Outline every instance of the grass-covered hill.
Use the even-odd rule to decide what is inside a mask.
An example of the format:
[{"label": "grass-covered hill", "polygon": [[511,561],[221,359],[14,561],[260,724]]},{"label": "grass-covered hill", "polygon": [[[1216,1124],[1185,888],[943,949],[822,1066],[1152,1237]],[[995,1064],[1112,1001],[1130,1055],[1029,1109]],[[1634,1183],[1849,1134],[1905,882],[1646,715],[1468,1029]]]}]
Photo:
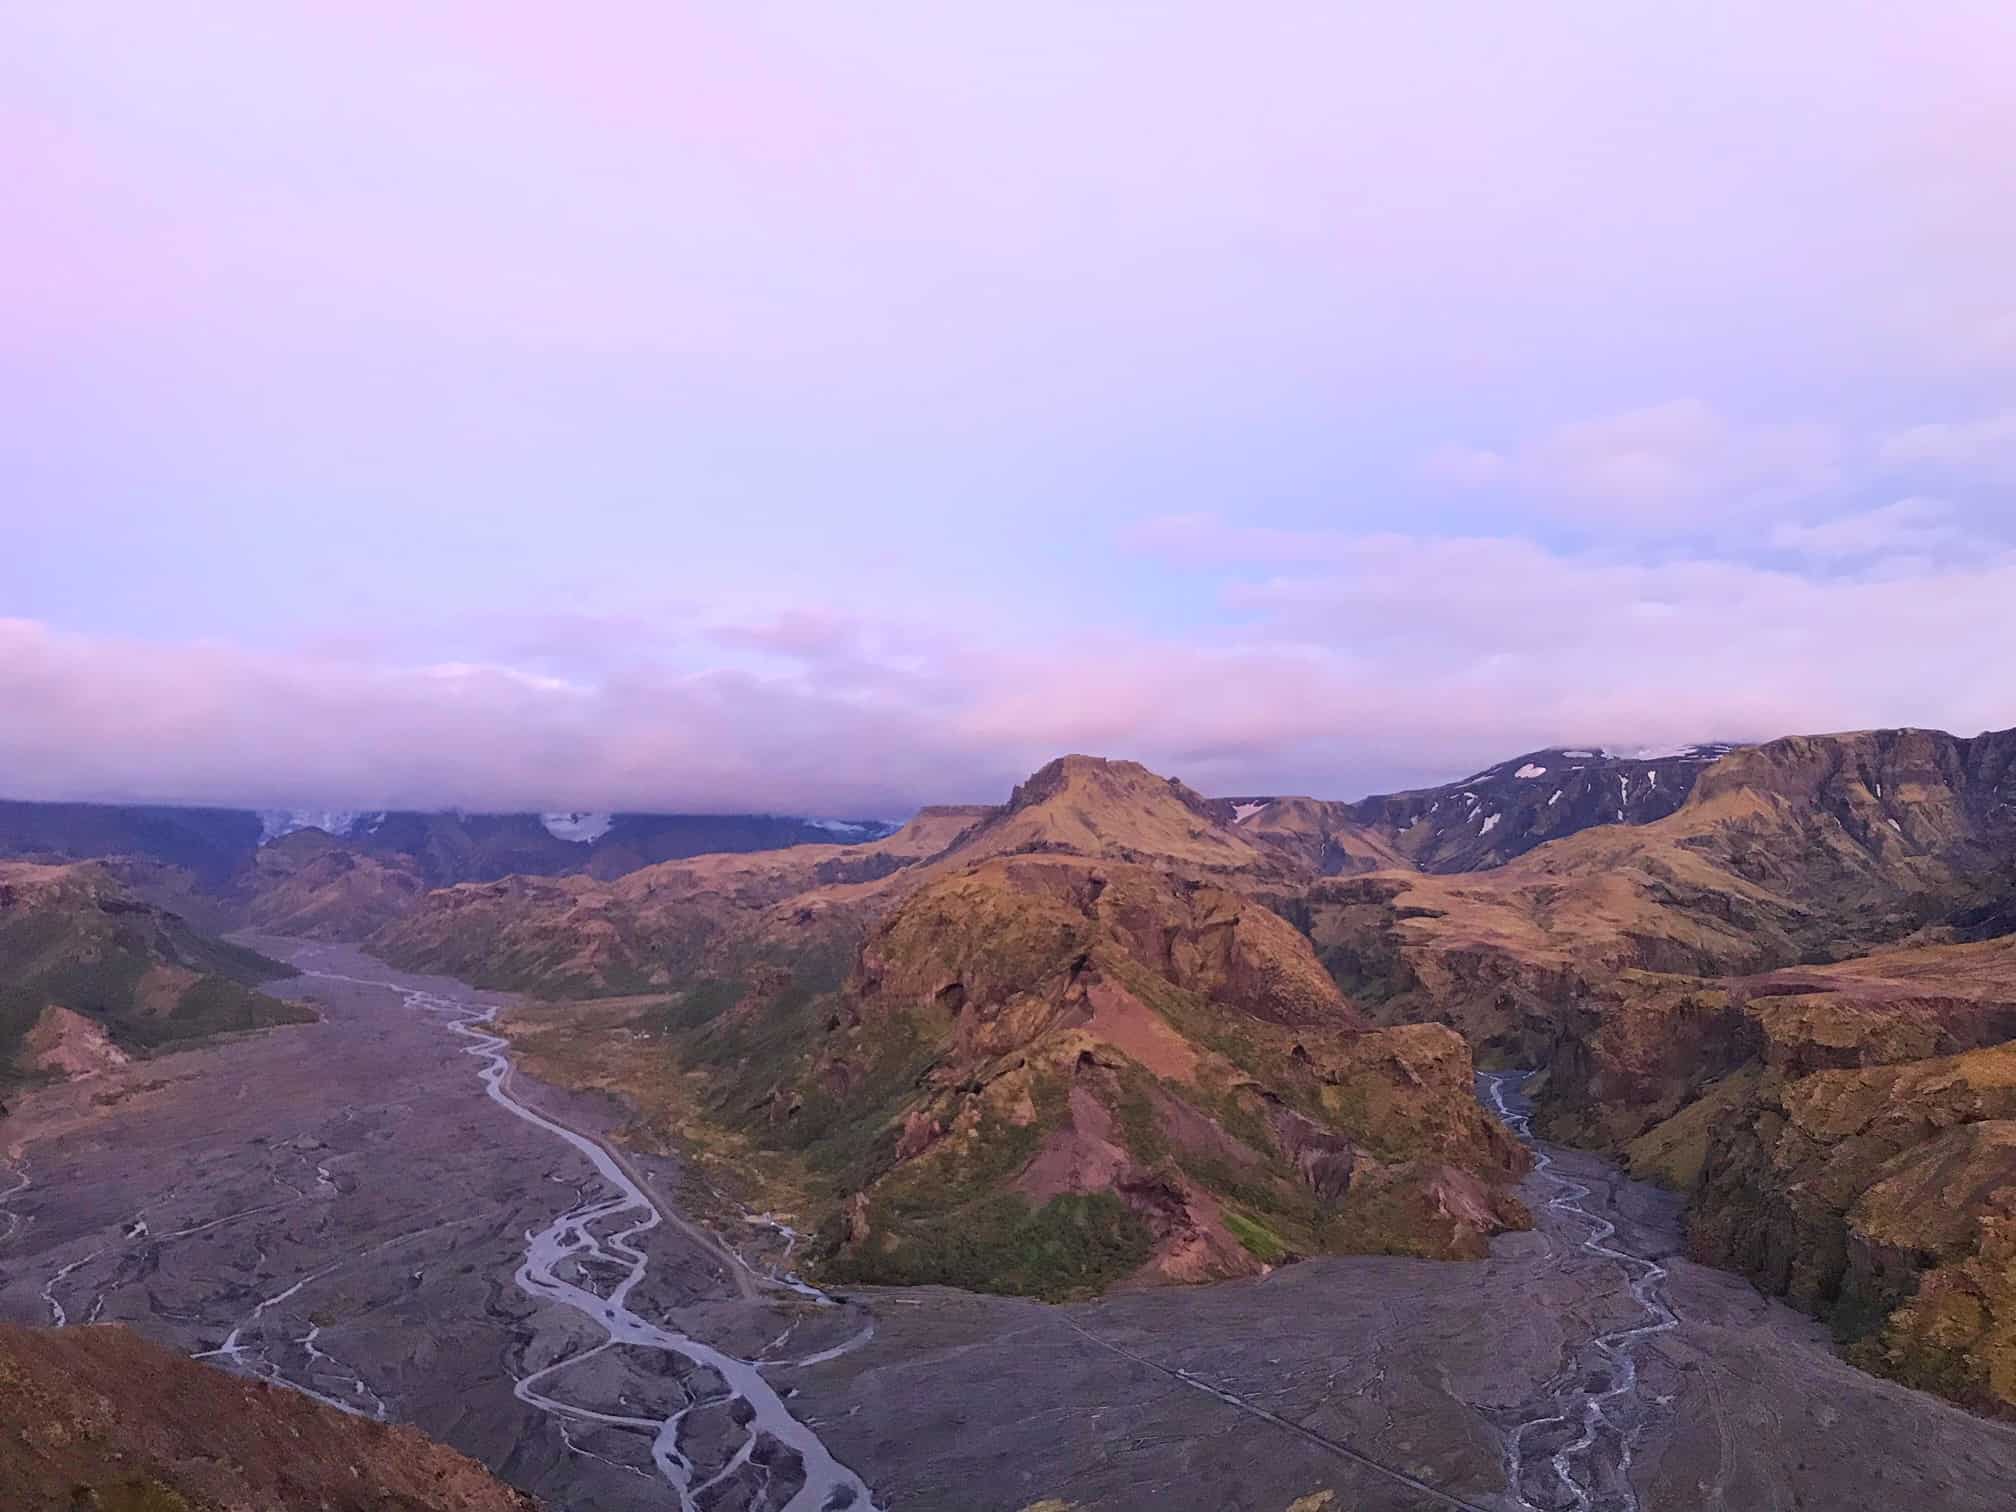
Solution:
[{"label": "grass-covered hill", "polygon": [[92,1060],[145,1052],[230,1031],[309,1020],[310,1011],[257,990],[257,983],[290,974],[288,967],[190,927],[180,916],[139,900],[100,866],[0,863],[0,1077],[19,1079],[83,1070]]}]

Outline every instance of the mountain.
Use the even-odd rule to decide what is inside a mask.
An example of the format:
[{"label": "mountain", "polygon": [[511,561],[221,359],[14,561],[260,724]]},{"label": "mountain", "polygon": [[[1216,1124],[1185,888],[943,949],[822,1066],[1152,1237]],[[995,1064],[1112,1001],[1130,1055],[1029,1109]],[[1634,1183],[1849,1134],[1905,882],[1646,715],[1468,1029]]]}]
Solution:
[{"label": "mountain", "polygon": [[772,850],[798,845],[847,844],[883,836],[890,828],[872,821],[837,821],[756,815],[494,814],[392,812],[354,817],[337,838],[358,854],[391,864],[411,864],[427,888],[518,875],[586,875],[609,880],[655,863],[707,854]]},{"label": "mountain", "polygon": [[1413,862],[1393,845],[1389,837],[1357,821],[1355,805],[1300,796],[1220,800],[1230,811],[1229,819],[1242,835],[1275,851],[1299,874],[1306,876],[1350,875],[1384,868],[1413,869]]},{"label": "mountain", "polygon": [[1068,754],[1047,764],[1014,789],[1007,804],[987,816],[959,843],[958,855],[963,864],[990,856],[1053,851],[1173,867],[1204,874],[1287,872],[1280,858],[1236,824],[1228,804],[1208,800],[1177,781],[1164,778],[1135,762]]},{"label": "mountain", "polygon": [[299,1393],[237,1377],[154,1346],[124,1327],[23,1328],[0,1323],[0,1504],[20,1512],[233,1512],[246,1508],[341,1512],[537,1512],[532,1500],[496,1481],[478,1464],[408,1428],[389,1426],[337,1410]]},{"label": "mountain", "polygon": [[1789,738],[1732,753],[1703,772],[1680,810],[1642,828],[1599,828],[1552,843],[1493,871],[1441,877],[1386,872],[1313,884],[1298,914],[1326,964],[1379,1022],[1431,1017],[1458,1024],[1483,1056],[1546,1067],[1534,1088],[1546,1134],[1625,1155],[1635,1171],[1690,1193],[1689,1239],[1697,1258],[1746,1272],[1762,1286],[1830,1320],[1856,1361],[1992,1411],[2016,1415],[2016,1288],[2007,1284],[2016,1241],[2016,935],[1992,933],[2009,916],[2016,842],[2016,732],[1962,739],[1930,730]]},{"label": "mountain", "polygon": [[638,992],[675,987],[697,973],[729,970],[742,955],[768,949],[802,957],[833,936],[850,949],[879,902],[885,881],[933,855],[946,830],[963,831],[961,819],[929,811],[885,840],[850,846],[798,846],[785,850],[709,856],[659,864],[608,882],[582,876],[509,878],[437,889],[368,938],[371,950],[398,965],[460,976],[480,985],[579,995]]},{"label": "mountain", "polygon": [[1176,1281],[1252,1273],[1295,1256],[1335,1250],[1476,1256],[1491,1233],[1529,1221],[1509,1189],[1525,1166],[1525,1151],[1475,1103],[1470,1054],[1458,1035],[1433,1024],[1374,1030],[1343,996],[1300,932],[1247,891],[1297,886],[1291,855],[1244,832],[1232,810],[1135,764],[1072,755],[1043,767],[997,809],[919,820],[886,840],[823,855],[815,849],[667,864],[606,884],[520,882],[437,891],[372,943],[399,964],[480,971],[552,991],[669,992],[630,1009],[530,1016],[514,1029],[532,1070],[625,1093],[640,1109],[640,1124],[709,1148],[724,1140],[783,1160],[818,1234],[812,1256],[833,1279],[941,1282],[1062,1296],[1120,1281]]},{"label": "mountain", "polygon": [[396,852],[386,858],[362,852],[316,827],[290,831],[261,846],[235,876],[224,898],[241,909],[244,922],[266,933],[319,939],[350,940],[375,931],[411,910],[427,888],[417,862]]},{"label": "mountain", "polygon": [[183,807],[0,802],[0,857],[39,861],[114,860],[142,894],[197,917],[325,938],[363,938],[430,888],[523,875],[615,878],[667,860],[810,845],[829,847],[883,839],[897,827],[884,822],[757,815],[531,814],[241,810]]},{"label": "mountain", "polygon": [[848,1206],[823,1236],[836,1277],[1046,1289],[1035,1258],[1090,1231],[1104,1242],[1068,1280],[1194,1280],[1253,1272],[1289,1256],[1333,1249],[1474,1256],[1490,1233],[1527,1222],[1507,1186],[1525,1167],[1524,1151],[1475,1105],[1467,1051],[1455,1034],[1426,1025],[1371,1033],[1287,922],[1239,893],[1139,864],[1046,853],[989,858],[917,892],[876,931],[796,1070],[758,1094],[753,1106],[829,1159],[849,1132],[880,1131],[839,1168]]},{"label": "mountain", "polygon": [[1547,1050],[1558,1008],[1635,970],[1713,977],[1844,958],[1937,924],[1958,929],[2016,894],[2016,730],[1963,740],[1940,732],[1902,730],[1786,739],[1735,751],[1702,771],[1680,809],[1651,825],[1591,828],[1490,870],[1445,877],[1389,871],[1319,883],[1301,897],[1298,916],[1339,981],[1383,1022],[1429,1017],[1457,1025],[1485,1052],[1517,1064]]},{"label": "mountain", "polygon": [[1059,853],[1151,864],[1193,877],[1237,877],[1287,886],[1295,869],[1283,852],[1241,832],[1228,809],[1134,763],[1073,755],[1051,762],[1028,779],[999,807],[929,808],[887,838],[862,843],[700,857],[644,868],[615,880],[516,878],[431,891],[411,912],[371,936],[370,947],[400,966],[453,973],[485,985],[586,994],[641,991],[674,986],[696,971],[730,974],[750,952],[800,957],[856,948],[869,925],[909,892],[995,856]]},{"label": "mountain", "polygon": [[230,1031],[313,1019],[308,1010],[256,991],[259,982],[291,974],[288,967],[193,929],[184,919],[135,897],[103,868],[86,863],[58,866],[0,862],[0,1079],[79,1074],[122,1057]]},{"label": "mountain", "polygon": [[1703,770],[1736,748],[1712,744],[1622,756],[1600,750],[1551,748],[1514,757],[1457,782],[1431,788],[1367,798],[1347,806],[1350,819],[1365,831],[1386,841],[1405,863],[1432,873],[1471,872],[1501,865],[1545,843],[1602,825],[1645,825],[1663,819],[1680,809]]},{"label": "mountain", "polygon": [[248,811],[197,807],[121,806],[68,803],[37,803],[0,800],[0,857],[56,862],[126,856],[162,862],[187,871],[211,887],[226,882],[260,843],[263,827],[258,816]]},{"label": "mountain", "polygon": [[508,1023],[531,1071],[630,1099],[636,1136],[716,1161],[817,1232],[810,1256],[832,1280],[939,1281],[1059,1297],[1133,1283],[1236,1275],[1323,1250],[1466,1256],[1524,1217],[1510,1193],[1525,1156],[1471,1096],[1471,1063],[1538,1066],[1536,1122],[1549,1136],[1610,1151],[1689,1194],[1693,1250],[1831,1319],[1856,1360],[1993,1411],[2016,1411],[2007,1195],[2016,1185],[2007,1059],[2016,1031],[2016,734],[1882,730],[1652,755],[1533,751],[1444,788],[1345,803],[1284,795],[1210,799],[1136,764],[1068,755],[1038,770],[1000,805],[931,810],[877,839],[665,860],[611,877],[517,875],[430,888],[429,877],[552,844],[596,847],[618,832],[591,815],[539,830],[451,826],[370,846],[304,829],[266,845],[240,904],[293,931],[337,933],[375,924],[370,947],[393,961],[547,996]]}]

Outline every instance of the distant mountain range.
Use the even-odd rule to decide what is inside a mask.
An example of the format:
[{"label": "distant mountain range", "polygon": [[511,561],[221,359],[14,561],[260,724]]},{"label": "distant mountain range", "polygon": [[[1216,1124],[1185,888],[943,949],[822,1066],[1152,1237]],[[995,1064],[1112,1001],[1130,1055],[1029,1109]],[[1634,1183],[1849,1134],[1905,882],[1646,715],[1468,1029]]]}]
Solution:
[{"label": "distant mountain range", "polygon": [[246,810],[182,806],[49,803],[0,800],[0,858],[68,860],[124,856],[160,862],[186,870],[207,886],[221,885],[246,868],[260,847],[311,828],[378,860],[406,859],[428,887],[520,874],[614,877],[647,865],[696,855],[873,840],[894,831],[893,821],[785,816],[599,813],[503,814],[396,811]]}]

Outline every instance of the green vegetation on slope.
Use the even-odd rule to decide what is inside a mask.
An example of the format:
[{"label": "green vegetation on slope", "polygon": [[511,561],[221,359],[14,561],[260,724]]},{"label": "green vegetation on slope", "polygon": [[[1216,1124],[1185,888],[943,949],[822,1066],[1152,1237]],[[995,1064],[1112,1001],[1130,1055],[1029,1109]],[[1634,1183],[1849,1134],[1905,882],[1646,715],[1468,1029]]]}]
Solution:
[{"label": "green vegetation on slope", "polygon": [[118,1046],[139,1053],[218,1034],[275,1024],[313,1021],[312,1011],[256,991],[255,983],[294,974],[291,968],[241,946],[200,933],[179,917],[131,898],[97,867],[54,868],[15,866],[0,878],[0,1076],[8,1075],[24,1040],[46,1008],[57,1005],[96,1021]]}]

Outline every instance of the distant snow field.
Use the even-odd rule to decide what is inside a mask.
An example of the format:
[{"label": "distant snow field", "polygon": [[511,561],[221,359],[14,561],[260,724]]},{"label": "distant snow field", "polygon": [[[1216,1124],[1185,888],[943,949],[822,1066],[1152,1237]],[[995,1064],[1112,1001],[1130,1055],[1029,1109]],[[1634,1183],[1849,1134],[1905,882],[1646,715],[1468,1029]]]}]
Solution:
[{"label": "distant snow field", "polygon": [[607,834],[613,822],[613,813],[572,812],[568,813],[545,813],[540,816],[543,825],[549,834],[560,840],[589,845]]},{"label": "distant snow field", "polygon": [[1533,779],[1545,776],[1548,768],[1531,763],[1527,763],[1519,768],[1514,774],[1517,779]]},{"label": "distant snow field", "polygon": [[368,813],[364,811],[273,810],[260,812],[259,817],[262,825],[261,844],[266,844],[300,830],[314,828],[338,838],[351,834],[363,819],[371,819],[370,829],[385,816],[381,813]]},{"label": "distant snow field", "polygon": [[1258,812],[1269,806],[1269,799],[1234,804],[1234,824],[1242,824]]},{"label": "distant snow field", "polygon": [[849,840],[869,840],[883,838],[893,833],[901,827],[900,823],[885,820],[851,821],[827,818],[809,818],[804,821],[808,826],[826,831]]}]

